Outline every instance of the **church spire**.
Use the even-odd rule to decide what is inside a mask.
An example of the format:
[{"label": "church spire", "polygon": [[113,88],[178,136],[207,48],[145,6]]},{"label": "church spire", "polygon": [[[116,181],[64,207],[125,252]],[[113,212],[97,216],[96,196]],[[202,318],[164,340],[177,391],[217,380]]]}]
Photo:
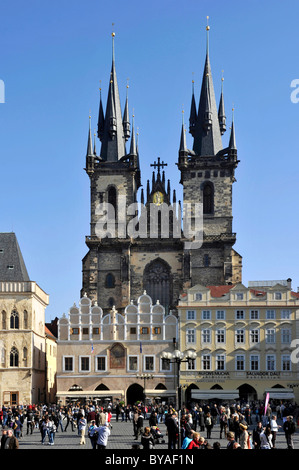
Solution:
[{"label": "church spire", "polygon": [[100,102],[99,106],[98,123],[98,131],[97,129],[98,137],[101,141],[102,140],[104,129],[104,124],[105,122],[103,108],[102,102],[102,98],[101,87],[100,88]]},{"label": "church spire", "polygon": [[222,148],[222,144],[216,102],[213,84],[209,54],[209,32],[210,28],[208,24],[206,28],[207,34],[207,38],[206,57],[202,81],[200,100],[198,110],[196,124],[192,134],[194,138],[193,151],[200,156],[209,156],[216,155]]},{"label": "church spire", "polygon": [[182,124],[181,133],[180,146],[179,153],[186,153],[188,152],[186,142],[186,135],[184,121],[184,111],[182,111]]},{"label": "church spire", "polygon": [[196,103],[194,93],[194,80],[192,80],[192,94],[191,105],[189,121],[189,130],[190,134],[194,136],[194,129],[196,124],[197,116]]},{"label": "church spire", "polygon": [[94,155],[92,140],[91,127],[91,117],[89,114],[89,128],[88,137],[87,152],[86,156],[89,157],[93,157]]},{"label": "church spire", "polygon": [[237,150],[235,134],[234,119],[234,107],[232,110],[232,120],[230,137],[229,144],[229,148],[230,154],[235,155],[237,154]]},{"label": "church spire", "polygon": [[112,64],[110,76],[109,90],[108,94],[102,140],[102,144],[100,156],[103,160],[110,161],[117,161],[126,155],[125,146],[125,139],[122,119],[119,93],[115,65],[115,51],[114,40],[115,34],[113,31],[112,36]]},{"label": "church spire", "polygon": [[127,91],[125,107],[123,117],[123,125],[125,140],[127,141],[130,137],[130,128],[129,115],[128,96],[128,90],[129,86],[127,83]]},{"label": "church spire", "polygon": [[135,135],[134,122],[134,115],[133,113],[132,120],[132,133],[130,149],[130,155],[138,157],[137,156],[137,151]]},{"label": "church spire", "polygon": [[226,130],[226,120],[224,104],[223,85],[223,83],[224,79],[222,75],[221,84],[221,93],[218,111],[218,116],[221,134],[222,136]]}]

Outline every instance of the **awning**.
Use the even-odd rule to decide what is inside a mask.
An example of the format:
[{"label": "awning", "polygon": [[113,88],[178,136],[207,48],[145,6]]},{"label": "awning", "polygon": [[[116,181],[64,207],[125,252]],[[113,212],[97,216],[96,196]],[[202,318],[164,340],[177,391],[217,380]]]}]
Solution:
[{"label": "awning", "polygon": [[295,399],[295,395],[292,389],[282,388],[274,388],[270,389],[266,389],[264,394],[269,393],[269,398],[275,399],[279,399],[286,400]]},{"label": "awning", "polygon": [[163,397],[164,396],[175,396],[176,394],[176,390],[171,390],[173,389],[167,390],[155,389],[151,389],[147,390],[146,388],[145,392],[146,396],[156,396],[158,395]]},{"label": "awning", "polygon": [[79,397],[77,396],[85,397],[90,396],[97,397],[104,397],[124,394],[124,390],[111,390],[93,391],[86,390],[84,391],[65,391],[57,392],[57,397],[62,397],[66,396],[70,397],[72,396]]},{"label": "awning", "polygon": [[209,390],[191,390],[191,398],[196,399],[202,400],[215,399],[222,399],[220,400],[229,399],[233,400],[235,399],[239,399],[239,390],[222,390],[213,389]]}]

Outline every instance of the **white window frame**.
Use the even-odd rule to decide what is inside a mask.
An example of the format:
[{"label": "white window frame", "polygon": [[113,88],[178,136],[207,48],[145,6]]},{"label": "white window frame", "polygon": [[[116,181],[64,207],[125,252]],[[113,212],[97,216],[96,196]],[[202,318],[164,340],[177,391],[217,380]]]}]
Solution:
[{"label": "white window frame", "polygon": [[[245,335],[245,329],[243,328],[239,328],[235,330],[235,343],[238,344],[245,344],[246,340]],[[242,335],[243,339],[242,341],[238,341],[238,336]]]},{"label": "white window frame", "polygon": [[[226,369],[226,358],[225,354],[217,354],[215,360],[216,360],[215,369],[217,371],[225,371]],[[219,362],[223,362],[223,369],[221,366],[220,368],[218,367],[219,363]]]},{"label": "white window frame", "polygon": [[[219,344],[225,344],[226,342],[226,332],[225,328],[217,328],[215,333],[216,335],[216,343]],[[222,337],[223,335],[223,341],[219,341],[219,336]]]},{"label": "white window frame", "polygon": [[281,343],[284,344],[289,344],[291,343],[292,333],[292,329],[290,328],[282,328],[281,331]]},{"label": "white window frame", "polygon": [[[268,354],[267,356],[266,354],[266,371],[267,371],[271,372],[276,370],[276,355],[272,354]],[[270,368],[269,366],[270,364]]]},{"label": "white window frame", "polygon": [[[208,371],[212,369],[211,359],[211,355],[209,354],[205,354],[203,355],[202,356],[202,370],[206,370]],[[209,367],[204,367],[205,360],[206,361],[207,361],[209,365]]]},{"label": "white window frame", "polygon": [[[195,328],[188,328],[187,326],[186,333],[186,344],[196,344],[196,332]],[[191,340],[189,339],[191,336]]]},{"label": "white window frame", "polygon": [[[290,372],[292,370],[292,366],[291,357],[292,356],[288,355],[285,354],[281,356],[281,371],[286,372]],[[284,364],[288,364],[288,367],[286,368],[284,368]]]},{"label": "white window frame", "polygon": [[[144,355],[143,358],[143,370],[146,372],[154,372],[155,370],[155,355]],[[146,369],[146,358],[148,358],[148,357],[153,359],[153,369]]]},{"label": "white window frame", "polygon": [[[63,372],[74,372],[75,360],[75,356],[71,355],[66,355],[64,356],[63,357]],[[66,370],[65,367],[65,359],[68,358],[72,358],[72,369],[70,370]]]},{"label": "white window frame", "polygon": [[[201,336],[202,344],[211,344],[212,340],[211,328],[204,328],[201,333]],[[206,335],[208,338],[208,340],[205,340]]]},{"label": "white window frame", "polygon": [[[249,332],[250,342],[250,344],[256,344],[260,342],[260,330],[257,328],[251,328]],[[256,337],[257,335],[257,339],[256,341]],[[254,336],[254,341],[253,339]]]},{"label": "white window frame", "polygon": [[[243,354],[237,354],[235,358],[235,370],[238,371],[245,371],[246,366],[245,359],[245,355]],[[238,362],[242,364],[242,368],[238,368]]]},{"label": "white window frame", "polygon": [[[127,356],[127,372],[138,372],[139,370],[139,355],[135,354],[131,354]],[[137,358],[137,368],[135,369],[131,369],[129,368],[130,364],[130,358],[132,357]]]},{"label": "white window frame", "polygon": [[267,328],[265,332],[265,340],[266,344],[275,344],[276,342],[276,332],[275,328]]},{"label": "white window frame", "polygon": [[[79,372],[82,373],[89,373],[91,370],[91,356],[89,355],[80,355],[79,358]],[[82,370],[81,365],[82,367],[82,359],[84,358],[88,358],[89,360],[89,369],[87,370]]]},{"label": "white window frame", "polygon": [[[160,358],[160,372],[171,372],[172,370],[172,363],[164,361]],[[168,369],[163,368],[163,364],[165,367],[167,364]]]},{"label": "white window frame", "polygon": [[[96,355],[95,358],[95,372],[106,372],[107,370],[107,356],[105,355]],[[104,358],[105,362],[105,368],[103,369],[98,369],[98,361],[97,359],[99,358]]]},{"label": "white window frame", "polygon": [[[260,369],[260,356],[256,354],[252,354],[251,356],[250,354],[250,371],[259,371]],[[257,361],[257,368],[253,367],[255,368],[252,367],[253,363],[253,359],[256,363]]]}]

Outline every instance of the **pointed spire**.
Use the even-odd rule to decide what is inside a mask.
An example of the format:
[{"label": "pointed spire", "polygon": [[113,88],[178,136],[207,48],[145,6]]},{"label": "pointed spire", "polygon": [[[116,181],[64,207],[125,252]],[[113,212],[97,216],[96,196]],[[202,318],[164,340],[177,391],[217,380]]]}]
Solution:
[{"label": "pointed spire", "polygon": [[196,103],[194,93],[194,80],[192,80],[192,94],[191,105],[189,121],[189,131],[191,135],[194,135],[194,130],[196,123],[197,118]]},{"label": "pointed spire", "polygon": [[132,133],[130,149],[130,155],[137,156],[136,143],[135,137],[134,122],[134,115],[133,113],[132,120]]},{"label": "pointed spire", "polygon": [[93,150],[94,156],[97,156],[96,151],[96,132],[94,132],[94,146]]},{"label": "pointed spire", "polygon": [[92,157],[94,156],[93,149],[92,139],[91,128],[91,115],[89,115],[89,128],[88,137],[87,152],[86,156],[88,157]]},{"label": "pointed spire", "polygon": [[145,205],[144,204],[144,191],[142,187],[141,192],[141,204]]},{"label": "pointed spire", "polygon": [[196,125],[193,134],[194,140],[193,149],[196,154],[200,156],[209,156],[216,155],[223,148],[222,143],[220,130],[215,96],[212,77],[209,55],[209,32],[210,28],[208,24],[206,28],[207,34],[207,40],[206,57],[202,81],[200,100],[198,109]]},{"label": "pointed spire", "polygon": [[123,125],[125,140],[127,141],[130,137],[130,127],[129,116],[128,97],[128,90],[129,86],[127,82],[127,91],[125,107],[123,117]]},{"label": "pointed spire", "polygon": [[103,108],[102,102],[102,98],[101,87],[99,88],[100,92],[100,102],[99,106],[98,123],[98,131],[97,129],[98,137],[101,141],[103,136],[104,130],[104,126],[105,122]]},{"label": "pointed spire", "polygon": [[230,137],[229,144],[229,149],[231,154],[235,155],[237,154],[237,150],[235,134],[234,119],[234,107],[232,110],[232,120]]},{"label": "pointed spire", "polygon": [[125,141],[120,102],[117,78],[115,68],[115,51],[114,42],[115,34],[113,31],[112,36],[112,65],[110,77],[109,89],[106,108],[104,128],[102,139],[101,156],[103,160],[112,161],[117,161],[126,155],[125,146]]},{"label": "pointed spire", "polygon": [[221,93],[218,111],[218,118],[220,127],[221,135],[222,135],[225,133],[226,129],[226,118],[224,104],[223,84],[224,80],[223,76],[222,75],[221,84]]},{"label": "pointed spire", "polygon": [[184,122],[184,109],[182,112],[182,125],[181,132],[180,147],[179,151],[182,152],[188,152],[186,142],[186,134]]},{"label": "pointed spire", "polygon": [[167,185],[167,191],[168,199],[170,200],[171,189],[170,186],[170,181],[168,178]]}]

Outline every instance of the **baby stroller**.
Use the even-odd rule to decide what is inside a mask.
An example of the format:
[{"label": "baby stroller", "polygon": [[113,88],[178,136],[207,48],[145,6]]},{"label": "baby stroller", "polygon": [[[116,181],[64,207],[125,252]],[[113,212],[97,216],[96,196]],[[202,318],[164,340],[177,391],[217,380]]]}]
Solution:
[{"label": "baby stroller", "polygon": [[165,443],[165,440],[163,439],[163,435],[160,430],[157,426],[152,426],[151,429],[151,433],[153,436],[155,444],[164,443]]}]

